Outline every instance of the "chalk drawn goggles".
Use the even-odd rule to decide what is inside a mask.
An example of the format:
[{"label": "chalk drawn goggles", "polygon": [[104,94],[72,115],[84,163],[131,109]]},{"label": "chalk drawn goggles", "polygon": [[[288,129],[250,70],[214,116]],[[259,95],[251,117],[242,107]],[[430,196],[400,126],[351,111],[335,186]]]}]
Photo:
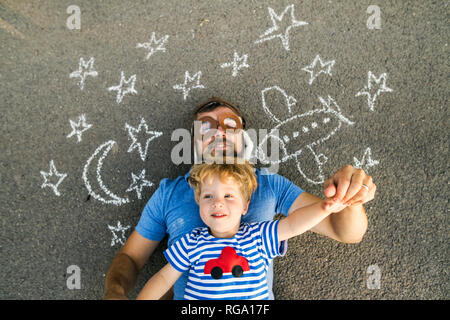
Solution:
[{"label": "chalk drawn goggles", "polygon": [[194,123],[194,129],[195,133],[199,136],[209,135],[216,132],[215,130],[218,130],[219,126],[227,133],[234,134],[238,133],[243,128],[243,124],[238,116],[231,112],[227,112],[219,116],[217,120],[207,116],[198,118]]},{"label": "chalk drawn goggles", "polygon": [[219,98],[216,97],[211,99],[207,102],[195,108],[192,114],[192,117],[191,122],[192,120],[191,134],[193,137],[194,133],[194,123],[195,117],[199,114],[203,112],[203,110],[213,109],[222,106],[226,107],[232,110],[239,118],[243,128],[244,130],[246,126],[246,122],[241,112],[237,107]]}]

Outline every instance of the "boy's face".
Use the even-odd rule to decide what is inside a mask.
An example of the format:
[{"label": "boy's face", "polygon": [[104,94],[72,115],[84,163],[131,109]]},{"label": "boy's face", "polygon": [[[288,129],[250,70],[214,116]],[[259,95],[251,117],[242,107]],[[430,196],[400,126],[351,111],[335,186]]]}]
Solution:
[{"label": "boy's face", "polygon": [[222,182],[217,175],[205,179],[201,186],[201,191],[199,199],[200,214],[202,220],[211,230],[212,235],[218,238],[230,238],[235,235],[239,228],[241,218],[247,211],[249,202],[245,200],[236,182],[233,178],[229,178]]}]

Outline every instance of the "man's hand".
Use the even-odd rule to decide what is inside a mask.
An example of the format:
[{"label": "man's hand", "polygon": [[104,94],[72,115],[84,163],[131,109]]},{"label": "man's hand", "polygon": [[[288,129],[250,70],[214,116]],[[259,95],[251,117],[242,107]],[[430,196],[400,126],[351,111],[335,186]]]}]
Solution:
[{"label": "man's hand", "polygon": [[355,168],[349,164],[340,169],[329,179],[324,182],[324,193],[326,198],[335,198],[349,205],[357,205],[366,203],[374,199],[374,197],[376,190],[376,186],[373,182],[372,177],[366,174],[364,170]]},{"label": "man's hand", "polygon": [[103,299],[106,300],[128,300],[128,298],[123,294],[117,293],[119,292],[107,292]]}]

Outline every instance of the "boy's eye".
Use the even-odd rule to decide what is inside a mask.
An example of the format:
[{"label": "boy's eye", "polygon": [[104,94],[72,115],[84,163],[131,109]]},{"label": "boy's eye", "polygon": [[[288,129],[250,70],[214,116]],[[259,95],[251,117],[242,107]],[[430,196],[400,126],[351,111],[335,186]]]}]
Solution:
[{"label": "boy's eye", "polygon": [[208,194],[207,194],[202,197],[205,199],[210,199],[212,196]]},{"label": "boy's eye", "polygon": [[232,195],[231,194],[227,194],[226,193],[225,198],[232,198]]}]

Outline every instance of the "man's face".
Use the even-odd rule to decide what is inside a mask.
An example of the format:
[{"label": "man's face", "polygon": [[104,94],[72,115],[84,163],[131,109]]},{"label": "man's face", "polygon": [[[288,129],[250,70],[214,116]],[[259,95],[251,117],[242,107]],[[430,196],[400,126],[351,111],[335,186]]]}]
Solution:
[{"label": "man's face", "polygon": [[[219,125],[217,129],[212,129],[207,134],[194,136],[195,140],[195,147],[197,151],[197,154],[201,154],[205,158],[212,155],[213,157],[222,155],[227,156],[233,156],[240,153],[243,147],[242,142],[242,130],[233,133]],[[217,121],[223,115],[231,112],[231,113],[235,114],[232,109],[221,106],[211,111],[199,113],[196,120],[200,120],[205,117],[209,117]]]}]

